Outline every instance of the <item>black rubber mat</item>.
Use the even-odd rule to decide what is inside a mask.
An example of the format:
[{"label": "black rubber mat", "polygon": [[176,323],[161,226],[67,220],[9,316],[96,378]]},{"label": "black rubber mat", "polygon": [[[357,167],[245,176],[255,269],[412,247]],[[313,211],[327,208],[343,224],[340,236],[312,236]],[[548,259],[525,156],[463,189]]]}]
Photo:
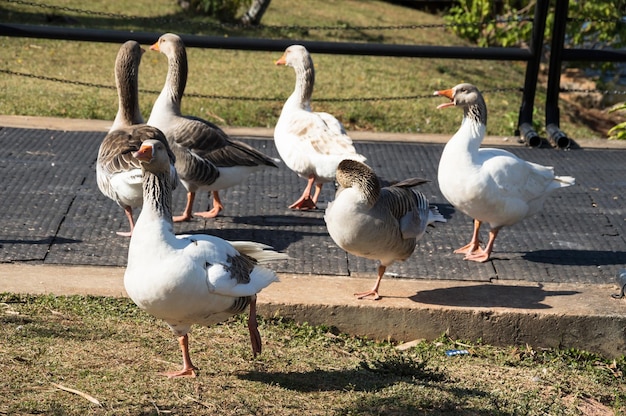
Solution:
[{"label": "black rubber mat", "polygon": [[75,240],[65,238],[58,232],[73,201],[91,169],[95,158],[91,145],[103,135],[92,133],[69,133],[34,130],[2,129],[0,135],[2,150],[0,157],[0,174],[2,181],[0,188],[0,216],[2,224],[0,241],[2,261],[14,261],[45,260],[49,249],[56,243],[61,241],[68,244],[79,243]]},{"label": "black rubber mat", "polygon": [[[463,214],[455,212],[438,190],[436,172],[443,145],[409,143],[357,142],[357,150],[368,157],[368,162],[385,181],[396,181],[415,176],[431,180],[419,188],[449,221],[429,229],[411,258],[387,268],[388,275],[411,278],[487,281],[493,279],[559,282],[613,283],[617,269],[626,266],[626,214],[624,200],[626,193],[626,151],[578,149],[565,151],[511,147],[506,148],[527,160],[555,167],[557,174],[576,176],[577,185],[557,191],[547,201],[543,212],[516,225],[501,230],[496,243],[492,261],[482,264],[467,262],[452,251],[470,241],[473,220]],[[95,162],[98,148],[104,132],[72,132],[3,128],[0,132],[0,176],[0,262],[36,261],[53,264],[125,266],[129,239],[117,236],[116,231],[129,229],[121,208],[100,193],[95,182]],[[334,196],[334,185],[324,185],[319,210],[311,212],[292,211],[286,207],[302,193],[305,182],[282,164],[278,169],[268,168],[250,176],[244,183],[220,193],[226,210],[216,219],[198,219],[174,226],[177,233],[210,233],[229,240],[251,240],[265,243],[289,254],[293,259],[271,265],[279,273],[374,276],[378,263],[346,254],[333,243],[326,230],[323,209]],[[278,155],[271,139],[238,138],[274,157]],[[185,203],[185,189],[180,185],[174,192],[174,214],[181,213]],[[197,194],[194,210],[205,210],[210,202],[209,195]],[[488,238],[486,228],[481,237]]]}]

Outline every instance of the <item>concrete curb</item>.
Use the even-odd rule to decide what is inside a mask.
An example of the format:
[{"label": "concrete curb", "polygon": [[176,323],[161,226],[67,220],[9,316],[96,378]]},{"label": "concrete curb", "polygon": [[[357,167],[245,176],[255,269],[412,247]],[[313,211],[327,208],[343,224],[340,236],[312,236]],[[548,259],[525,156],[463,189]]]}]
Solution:
[{"label": "concrete curb", "polygon": [[[379,340],[388,339],[407,341],[418,339],[432,340],[445,333],[455,339],[478,340],[493,345],[530,345],[536,348],[576,348],[598,353],[611,358],[622,356],[626,350],[626,299],[612,299],[611,295],[619,292],[617,285],[543,284],[510,281],[493,283],[384,278],[381,287],[382,300],[378,301],[356,300],[351,293],[369,288],[373,283],[373,279],[347,277],[280,274],[281,282],[271,285],[259,295],[259,314],[266,316],[280,316],[315,325],[323,324],[335,327],[343,332]],[[123,282],[124,269],[116,267],[61,266],[21,264],[0,264],[0,292],[32,294],[85,295],[126,297]]]}]

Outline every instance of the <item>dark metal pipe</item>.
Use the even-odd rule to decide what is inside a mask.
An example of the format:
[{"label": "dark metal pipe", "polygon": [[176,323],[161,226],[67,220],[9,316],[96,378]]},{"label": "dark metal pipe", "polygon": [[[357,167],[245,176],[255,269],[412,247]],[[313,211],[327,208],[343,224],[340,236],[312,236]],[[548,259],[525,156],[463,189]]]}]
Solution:
[{"label": "dark metal pipe", "polygon": [[[212,36],[180,35],[186,46],[206,48],[263,51],[282,51],[292,44],[298,43],[315,53],[382,56],[438,58],[513,61],[528,61],[532,55],[528,49],[492,47],[488,48],[472,47],[453,47],[410,45],[399,45],[364,43],[325,42],[319,41],[297,41],[285,39],[268,39]],[[115,43],[122,43],[130,39],[146,44],[154,43],[162,33],[121,31],[97,29],[87,29],[0,23],[0,36],[7,36]]]},{"label": "dark metal pipe", "polygon": [[552,146],[558,148],[562,149],[566,149],[570,147],[570,140],[566,134],[562,131],[560,129],[558,125],[551,123],[553,124],[547,124],[546,131],[548,135],[548,139]]},{"label": "dark metal pipe", "polygon": [[559,104],[560,82],[562,59],[564,48],[564,43],[569,1],[556,1],[555,6],[554,18],[548,75],[548,79],[546,97],[546,130],[548,134],[548,138],[552,144],[559,148],[565,148],[569,147],[570,141],[566,134],[560,130],[559,119]]},{"label": "dark metal pipe", "polygon": [[525,122],[519,126],[519,134],[523,139],[526,144],[531,147],[536,147],[540,146],[542,141],[538,134],[533,128],[531,123]]},{"label": "dark metal pipe", "polygon": [[518,128],[515,134],[523,139],[528,146],[535,147],[541,145],[541,140],[538,135],[534,130],[532,121],[535,96],[538,74],[541,58],[549,0],[538,0],[535,9],[530,47],[531,58],[528,61],[526,69],[525,80],[522,101],[520,108],[518,122]]}]

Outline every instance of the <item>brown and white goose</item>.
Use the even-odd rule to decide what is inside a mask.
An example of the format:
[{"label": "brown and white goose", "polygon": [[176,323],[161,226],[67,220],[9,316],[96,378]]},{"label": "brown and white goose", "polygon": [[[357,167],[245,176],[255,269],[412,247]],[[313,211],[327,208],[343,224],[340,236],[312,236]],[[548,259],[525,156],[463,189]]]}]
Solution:
[{"label": "brown and white goose", "polygon": [[[315,73],[313,62],[307,49],[300,45],[292,45],[286,49],[281,58],[276,61],[276,65],[285,65],[294,68],[296,76],[295,89],[285,103],[275,127],[274,136],[275,145],[282,159],[287,166],[301,177],[307,179],[307,186],[299,199],[288,207],[294,209],[315,209],[323,184],[334,181],[338,164],[346,158],[363,162],[367,158],[357,153],[351,139],[347,134],[342,124],[331,114],[323,112],[312,112],[311,107],[311,99],[314,87]],[[311,190],[315,183],[315,193],[311,198]]]},{"label": "brown and white goose", "polygon": [[141,147],[134,155],[141,163],[143,171],[144,204],[129,244],[128,263],[124,277],[125,288],[131,299],[141,308],[158,319],[164,320],[178,337],[183,359],[183,368],[179,371],[165,373],[168,377],[196,376],[196,370],[190,358],[188,346],[188,334],[193,324],[209,325],[221,322],[234,315],[242,313],[249,305],[250,311],[248,324],[254,356],[261,352],[261,340],[256,321],[256,294],[278,278],[272,270],[261,267],[256,263],[288,258],[285,254],[276,252],[263,244],[251,242],[229,242],[214,236],[197,234],[178,236],[174,234],[171,210],[172,190],[168,164],[167,145],[161,141],[151,140],[144,142]]},{"label": "brown and white goose", "polygon": [[[264,167],[278,167],[273,159],[242,142],[230,139],[228,135],[216,125],[200,118],[182,115],[180,106],[188,76],[188,61],[184,43],[178,35],[168,33],[161,36],[157,42],[152,45],[151,49],[162,53],[167,57],[169,66],[165,84],[152,109],[148,123],[162,130],[177,157],[176,167],[180,179],[187,190],[187,205],[182,215],[174,217],[175,222],[188,221],[195,215],[206,218],[216,217],[223,208],[218,191],[237,185],[254,172]],[[200,190],[212,192],[214,207],[209,211],[192,213],[195,193]]]},{"label": "brown and white goose", "polygon": [[405,261],[414,252],[417,243],[424,235],[428,225],[436,221],[447,222],[435,207],[430,207],[427,198],[421,193],[409,188],[427,182],[427,180],[416,178],[408,179],[387,187],[382,187],[378,178],[370,167],[358,161],[344,160],[338,166],[336,177],[339,187],[334,200],[328,206],[325,213],[325,219],[330,236],[337,245],[346,251],[357,256],[375,260],[379,260],[378,275],[375,285],[370,291],[354,294],[360,299],[371,296],[374,301],[380,298],[378,291],[385,269],[396,261]]},{"label": "brown and white goose", "polygon": [[[446,145],[441,157],[438,170],[438,180],[441,192],[454,207],[474,219],[474,230],[470,243],[454,251],[465,255],[465,259],[480,262],[489,260],[496,237],[502,227],[512,225],[542,210],[545,200],[554,190],[576,184],[572,176],[555,176],[553,168],[526,161],[503,149],[487,148],[479,148],[486,132],[487,120],[487,108],[482,95],[476,86],[464,83],[449,89],[435,92],[435,94],[448,98],[449,102],[440,105],[436,108],[445,108],[455,106],[463,109],[462,125]],[[479,231],[483,222],[490,225],[489,239],[484,249],[480,247]]]},{"label": "brown and white goose", "polygon": [[[147,131],[136,126],[144,122],[139,108],[138,89],[138,74],[141,57],[144,51],[137,42],[131,40],[124,43],[120,48],[115,61],[115,77],[118,96],[118,110],[112,126],[100,145],[96,165],[96,177],[98,186],[102,193],[114,201],[124,209],[130,228],[129,232],[116,232],[122,236],[131,236],[134,227],[133,209],[143,206],[140,163],[132,156],[132,152],[139,148],[143,140],[157,138]],[[172,159],[172,174],[175,174]]]}]

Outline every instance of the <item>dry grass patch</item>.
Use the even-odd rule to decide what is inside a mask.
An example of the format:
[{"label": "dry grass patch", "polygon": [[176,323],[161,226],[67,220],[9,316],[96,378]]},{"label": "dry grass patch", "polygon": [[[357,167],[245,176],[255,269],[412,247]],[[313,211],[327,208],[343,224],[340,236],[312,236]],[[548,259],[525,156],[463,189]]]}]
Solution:
[{"label": "dry grass patch", "polygon": [[617,413],[626,411],[625,360],[609,361],[583,352],[569,351],[535,351],[529,348],[496,348],[475,344],[460,346],[471,350],[467,356],[447,357],[444,352],[459,345],[446,337],[434,342],[421,342],[403,351],[390,342],[375,342],[338,333],[331,328],[300,325],[276,317],[260,321],[265,351],[256,359],[252,358],[244,319],[236,319],[211,328],[195,328],[190,338],[192,353],[201,375],[195,379],[167,379],[157,373],[181,366],[176,339],[163,324],[144,314],[127,299],[38,296],[3,294],[0,298],[0,317],[3,334],[0,344],[0,364],[3,374],[0,383],[0,414],[101,415],[213,414],[228,415],[398,415],[402,414],[465,415],[575,415],[592,406]]}]

